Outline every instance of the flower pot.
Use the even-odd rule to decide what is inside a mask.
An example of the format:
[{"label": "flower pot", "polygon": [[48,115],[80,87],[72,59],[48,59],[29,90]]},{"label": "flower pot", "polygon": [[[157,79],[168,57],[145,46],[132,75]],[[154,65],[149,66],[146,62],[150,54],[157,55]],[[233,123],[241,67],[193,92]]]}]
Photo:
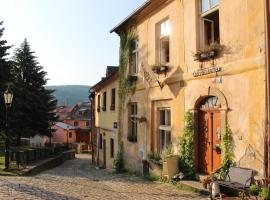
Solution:
[{"label": "flower pot", "polygon": [[171,156],[164,159],[163,164],[163,170],[162,174],[163,176],[168,178],[169,179],[173,179],[171,178],[179,172],[178,165],[179,157],[177,156]]}]

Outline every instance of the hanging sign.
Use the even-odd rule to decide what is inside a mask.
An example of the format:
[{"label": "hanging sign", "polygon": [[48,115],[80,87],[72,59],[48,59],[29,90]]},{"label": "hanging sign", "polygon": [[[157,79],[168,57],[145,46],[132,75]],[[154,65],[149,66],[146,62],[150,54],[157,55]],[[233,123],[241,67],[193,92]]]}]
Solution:
[{"label": "hanging sign", "polygon": [[209,74],[220,72],[222,69],[221,67],[210,67],[212,68],[207,68],[198,70],[194,72],[193,71],[193,76],[196,77],[197,77]]}]

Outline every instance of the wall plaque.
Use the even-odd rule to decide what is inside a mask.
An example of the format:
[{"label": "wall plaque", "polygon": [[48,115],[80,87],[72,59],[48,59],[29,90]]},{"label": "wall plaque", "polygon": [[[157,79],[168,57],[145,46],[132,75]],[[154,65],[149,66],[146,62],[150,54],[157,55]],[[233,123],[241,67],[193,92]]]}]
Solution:
[{"label": "wall plaque", "polygon": [[207,68],[198,70],[194,72],[193,71],[193,76],[196,77],[197,77],[209,74],[220,72],[222,69],[221,67],[210,67],[212,68]]}]

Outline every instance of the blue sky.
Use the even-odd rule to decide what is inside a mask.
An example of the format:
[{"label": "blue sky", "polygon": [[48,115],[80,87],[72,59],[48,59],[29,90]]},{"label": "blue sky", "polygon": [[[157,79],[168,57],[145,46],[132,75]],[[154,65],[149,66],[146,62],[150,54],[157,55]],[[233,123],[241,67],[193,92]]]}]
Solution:
[{"label": "blue sky", "polygon": [[48,74],[48,85],[59,85],[68,84],[91,85],[99,81],[104,74],[107,65],[118,65],[119,39],[116,34],[110,34],[109,31],[136,8],[146,0],[50,0],[0,0],[1,9],[0,14],[0,21],[4,21],[5,32],[4,37],[10,45],[15,45],[9,53],[13,53],[14,48],[18,47],[25,37],[26,37],[44,69]]}]

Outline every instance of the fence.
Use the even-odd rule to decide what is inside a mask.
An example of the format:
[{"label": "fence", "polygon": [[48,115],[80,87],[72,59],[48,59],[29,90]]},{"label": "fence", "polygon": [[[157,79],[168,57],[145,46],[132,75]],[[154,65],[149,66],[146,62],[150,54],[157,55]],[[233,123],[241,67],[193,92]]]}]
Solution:
[{"label": "fence", "polygon": [[23,150],[19,149],[11,149],[9,153],[10,153],[10,169],[15,169],[24,168],[28,165],[44,159],[52,157],[60,154],[65,151],[69,150],[69,147],[67,146],[57,146],[55,147],[33,148]]}]

